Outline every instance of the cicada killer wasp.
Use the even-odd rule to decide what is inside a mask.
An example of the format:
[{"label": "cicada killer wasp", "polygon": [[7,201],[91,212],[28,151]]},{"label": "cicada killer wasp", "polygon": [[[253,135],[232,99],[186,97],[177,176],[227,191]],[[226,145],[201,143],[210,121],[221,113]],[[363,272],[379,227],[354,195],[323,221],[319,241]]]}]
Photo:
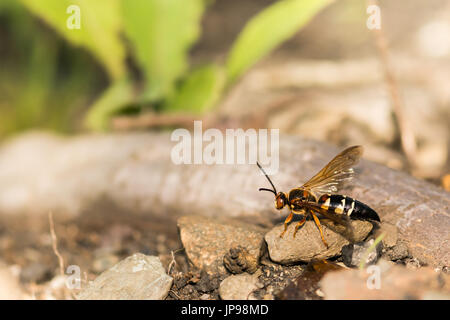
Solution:
[{"label": "cicada killer wasp", "polygon": [[257,165],[266,177],[271,185],[273,189],[261,188],[258,191],[267,191],[272,192],[275,196],[275,205],[276,209],[281,210],[286,206],[291,210],[290,215],[285,219],[284,226],[284,230],[280,235],[281,238],[285,234],[288,224],[292,219],[294,214],[302,215],[302,218],[295,227],[294,237],[301,226],[305,223],[308,216],[311,215],[319,230],[323,242],[328,248],[317,213],[318,214],[344,226],[351,228],[349,218],[380,221],[378,214],[372,208],[361,202],[344,195],[332,194],[338,191],[344,181],[351,180],[354,175],[354,171],[352,167],[357,164],[363,152],[363,146],[353,146],[346,149],[333,158],[330,162],[308,181],[300,187],[290,190],[289,194],[282,192],[278,192],[271,180],[259,163]]}]

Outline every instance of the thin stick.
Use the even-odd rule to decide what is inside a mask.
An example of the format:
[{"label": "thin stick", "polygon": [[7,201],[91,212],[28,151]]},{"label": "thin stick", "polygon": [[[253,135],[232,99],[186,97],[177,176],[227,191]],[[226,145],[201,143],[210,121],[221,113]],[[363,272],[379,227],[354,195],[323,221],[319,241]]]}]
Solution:
[{"label": "thin stick", "polygon": [[150,112],[134,117],[126,116],[120,116],[112,118],[112,127],[116,130],[132,130],[162,126],[176,126],[189,127],[193,125],[194,120],[198,120],[200,118],[193,115],[179,113],[173,114],[161,114]]},{"label": "thin stick", "polygon": [[195,120],[202,120],[204,128],[220,128],[225,124],[227,127],[232,126],[239,126],[245,128],[262,128],[267,126],[267,120],[272,112],[289,106],[289,104],[297,98],[297,95],[288,95],[287,97],[279,99],[272,103],[255,108],[256,112],[252,111],[242,114],[229,114],[223,110],[217,109],[208,113],[198,115],[180,112],[168,113],[162,113],[148,112],[135,116],[116,116],[111,119],[111,125],[112,129],[121,131],[143,129],[168,126],[183,127],[183,128],[192,129]]},{"label": "thin stick", "polygon": [[180,300],[181,300],[181,297],[179,295],[174,292],[176,291],[170,290],[168,291],[172,293]]},{"label": "thin stick", "polygon": [[172,260],[169,265],[168,268],[167,274],[170,274],[173,264],[174,265],[176,266],[175,254],[185,249],[183,248],[179,248],[174,251],[172,250],[171,252]]},{"label": "thin stick", "polygon": [[172,267],[174,264],[176,267],[176,262],[174,254],[174,251],[171,251],[172,260],[169,265],[168,268],[167,274],[169,274],[170,275]]},{"label": "thin stick", "polygon": [[58,250],[57,243],[57,239],[54,227],[54,223],[53,219],[52,212],[49,212],[49,216],[50,232],[52,241],[52,245],[53,251],[57,257],[59,262],[60,273],[63,277],[65,275],[64,270],[64,260],[62,256]]},{"label": "thin stick", "polygon": [[[375,38],[375,43],[380,60],[384,70],[384,76],[389,92],[395,121],[396,121],[399,132],[402,149],[407,158],[410,167],[416,167],[415,157],[417,153],[417,148],[415,136],[410,124],[405,116],[405,107],[399,93],[398,85],[389,62],[389,51],[385,34],[382,28],[378,29],[374,27],[373,31]],[[368,5],[375,5],[379,7],[379,3],[378,0],[368,0]]]}]

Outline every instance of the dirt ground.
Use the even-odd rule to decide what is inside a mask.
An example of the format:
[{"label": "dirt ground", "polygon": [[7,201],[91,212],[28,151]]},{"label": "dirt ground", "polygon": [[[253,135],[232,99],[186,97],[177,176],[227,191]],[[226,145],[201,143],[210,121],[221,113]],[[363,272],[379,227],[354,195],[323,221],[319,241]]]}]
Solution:
[{"label": "dirt ground", "polygon": [[[54,219],[54,229],[57,239],[57,249],[63,258],[65,269],[70,265],[80,266],[82,274],[82,288],[91,280],[121,260],[137,252],[159,256],[167,273],[174,278],[173,285],[166,299],[198,299],[209,300],[220,299],[218,290],[220,283],[227,275],[209,274],[197,269],[189,262],[181,243],[175,221],[159,221],[153,217],[138,215],[130,217],[129,213],[118,211],[112,207],[98,205],[77,218]],[[18,269],[21,284],[31,299],[73,299],[78,290],[72,292],[52,284],[60,272],[59,260],[53,248],[49,220],[43,217],[39,219],[22,216],[10,217],[0,216],[0,255],[5,263]],[[322,261],[284,266],[272,262],[266,252],[261,259],[261,274],[258,281],[263,285],[252,293],[255,299],[321,299],[318,282],[324,273]],[[334,268],[342,268],[342,257],[326,260]],[[397,264],[420,266],[417,261],[407,258],[396,261]]]},{"label": "dirt ground", "polygon": [[[174,284],[166,299],[219,299],[218,286],[225,276],[221,275],[209,275],[197,269],[190,264],[182,248],[175,222],[161,221],[143,216],[134,216],[130,219],[129,213],[121,212],[111,213],[112,208],[107,209],[103,205],[103,209],[93,209],[76,218],[54,219],[54,230],[57,237],[57,248],[64,260],[65,268],[70,265],[78,265],[83,275],[83,285],[119,261],[137,252],[159,256],[165,268],[174,279]],[[21,283],[30,297],[38,299],[49,298],[46,293],[52,279],[59,275],[59,262],[52,245],[49,220],[45,218],[38,219],[31,217],[8,217],[0,216],[0,255],[5,263],[18,267]],[[261,260],[263,265],[261,279],[264,287],[255,292],[255,296],[263,300],[268,285],[272,287],[271,291],[279,292],[302,272],[306,265],[283,267],[270,262],[267,256]],[[74,298],[65,290],[52,290],[53,298],[64,299]]]}]

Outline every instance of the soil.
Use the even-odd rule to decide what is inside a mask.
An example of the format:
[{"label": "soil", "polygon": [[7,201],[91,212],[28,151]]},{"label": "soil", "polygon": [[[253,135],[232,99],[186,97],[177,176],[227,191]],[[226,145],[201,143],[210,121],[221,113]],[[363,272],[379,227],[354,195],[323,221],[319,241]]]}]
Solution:
[{"label": "soil", "polygon": [[[190,270],[185,256],[180,248],[182,248],[175,222],[162,221],[154,217],[141,215],[133,215],[119,210],[108,204],[103,203],[96,205],[76,218],[66,218],[61,219],[60,215],[54,215],[55,232],[57,237],[58,250],[64,259],[65,268],[70,265],[76,265],[80,267],[84,281],[93,279],[102,272],[121,260],[137,252],[149,255],[159,256],[166,270],[172,260],[172,252],[177,252],[174,256],[176,261],[174,269],[185,273]],[[39,300],[49,281],[59,274],[59,266],[58,259],[52,247],[48,218],[23,215],[19,216],[8,216],[0,214],[0,255],[5,263],[9,265],[17,265],[20,269],[20,279],[27,292]]]},{"label": "soil", "polygon": [[[79,265],[85,281],[93,279],[117,262],[137,252],[159,256],[165,268],[174,279],[174,283],[168,295],[167,300],[180,299],[220,299],[218,291],[220,283],[227,275],[219,274],[211,275],[197,269],[189,263],[181,244],[175,222],[159,221],[153,217],[127,214],[107,205],[103,204],[83,213],[80,217],[60,219],[57,215],[54,220],[58,250],[64,259],[65,267],[69,265]],[[25,216],[8,216],[0,215],[0,255],[6,264],[19,266],[20,272],[20,280],[27,294],[37,299],[44,298],[44,294],[51,285],[50,281],[59,275],[58,259],[52,248],[48,219]],[[262,273],[259,279],[263,287],[252,294],[258,299],[272,299],[303,272],[306,265],[281,266],[270,261],[266,255],[261,258]],[[60,292],[54,294],[56,298],[72,299],[72,295]]]},{"label": "soil", "polygon": [[[165,268],[175,280],[167,298],[168,300],[179,299],[220,299],[218,291],[220,283],[227,275],[211,275],[197,269],[189,263],[180,241],[175,222],[165,220],[158,221],[155,217],[140,215],[131,215],[118,209],[104,203],[95,206],[78,217],[62,219],[56,214],[54,220],[58,249],[64,259],[65,266],[76,265],[80,267],[84,280],[92,280],[115,263],[137,252],[159,256]],[[44,298],[44,292],[51,286],[50,281],[59,275],[59,263],[52,246],[48,219],[28,216],[10,216],[0,215],[0,255],[6,264],[19,266],[20,272],[20,281],[28,294],[38,299]],[[263,287],[253,293],[257,299],[271,298],[285,287],[303,271],[304,265],[283,267],[273,263],[266,256],[262,258],[262,274],[259,279]],[[58,296],[55,292],[56,298],[71,299],[72,295]]]},{"label": "soil", "polygon": [[[121,260],[137,252],[159,256],[166,270],[174,279],[173,285],[166,299],[170,300],[179,299],[183,300],[192,299],[214,300],[220,298],[218,289],[221,281],[229,275],[219,274],[209,274],[194,267],[188,260],[184,251],[175,222],[166,220],[162,221],[148,215],[131,215],[105,203],[95,206],[78,217],[61,219],[60,215],[54,219],[58,250],[64,259],[65,267],[69,265],[78,265],[81,269],[84,282],[92,280],[102,272]],[[0,215],[0,256],[9,265],[17,265],[20,270],[20,280],[27,294],[37,299],[47,298],[44,294],[52,287],[51,280],[59,275],[58,258],[53,250],[48,219],[25,216],[8,216]],[[272,262],[266,252],[260,262],[261,275],[259,277],[261,288],[253,292],[253,299],[298,299],[301,293],[301,299],[322,299],[317,284],[323,274],[321,266],[318,270],[315,263],[284,266]],[[408,256],[395,262],[414,268],[421,267]],[[70,299],[74,296],[65,290],[52,293],[55,298]],[[341,257],[325,263],[340,264]],[[296,292],[295,298],[291,292]]]}]

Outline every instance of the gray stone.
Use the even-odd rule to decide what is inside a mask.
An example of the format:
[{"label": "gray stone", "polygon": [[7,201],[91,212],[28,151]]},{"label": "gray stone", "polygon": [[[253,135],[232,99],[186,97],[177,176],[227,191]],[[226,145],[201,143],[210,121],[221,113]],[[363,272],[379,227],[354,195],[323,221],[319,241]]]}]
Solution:
[{"label": "gray stone", "polygon": [[79,293],[76,299],[85,300],[161,300],[166,297],[173,281],[172,277],[167,275],[158,257],[152,256],[147,256],[141,253],[137,253],[123,260],[104,272]]},{"label": "gray stone", "polygon": [[222,281],[219,288],[219,292],[221,299],[226,300],[246,300],[253,299],[252,294],[255,290],[260,289],[262,286],[258,279],[262,272],[258,271],[252,275],[247,273],[243,273],[238,275],[232,275],[228,277]]},{"label": "gray stone", "polygon": [[[325,259],[340,255],[342,248],[351,242],[343,235],[331,229],[344,229],[335,225],[330,221],[326,219],[321,219],[324,236],[329,246],[328,249],[322,242],[318,228],[313,221],[307,221],[298,231],[294,239],[293,235],[296,223],[292,221],[282,239],[280,235],[284,229],[284,225],[278,225],[265,235],[269,253],[271,260],[283,264],[289,264],[301,261],[308,262],[314,259]],[[365,239],[372,229],[372,225],[369,221],[353,220],[351,223],[354,231],[353,236],[353,241],[361,241]]]},{"label": "gray stone", "polygon": [[343,247],[342,250],[343,261],[346,266],[351,267],[358,267],[366,254],[365,265],[375,264],[380,256],[382,251],[382,243],[378,243],[378,244],[372,251],[368,252],[369,249],[373,244],[375,240],[371,238],[371,240],[361,243],[349,244]]}]

